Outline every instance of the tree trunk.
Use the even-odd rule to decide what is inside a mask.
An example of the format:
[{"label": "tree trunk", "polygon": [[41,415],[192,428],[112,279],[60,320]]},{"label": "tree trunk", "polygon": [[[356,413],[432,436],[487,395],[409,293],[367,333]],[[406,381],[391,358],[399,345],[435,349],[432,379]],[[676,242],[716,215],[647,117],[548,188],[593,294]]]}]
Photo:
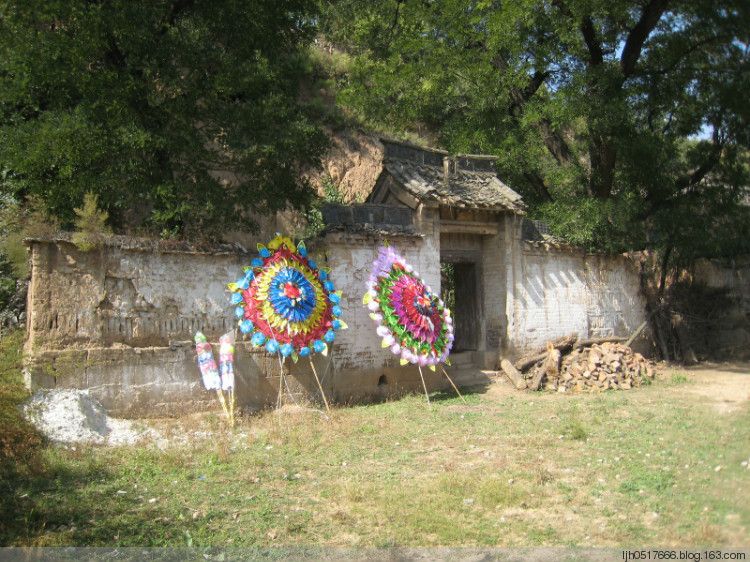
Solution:
[{"label": "tree trunk", "polygon": [[591,195],[598,198],[603,199],[607,198],[611,195],[613,187],[616,157],[616,151],[612,143],[611,139],[604,134],[597,132],[592,132],[590,142],[589,151],[591,167],[591,174],[589,180],[589,190]]}]

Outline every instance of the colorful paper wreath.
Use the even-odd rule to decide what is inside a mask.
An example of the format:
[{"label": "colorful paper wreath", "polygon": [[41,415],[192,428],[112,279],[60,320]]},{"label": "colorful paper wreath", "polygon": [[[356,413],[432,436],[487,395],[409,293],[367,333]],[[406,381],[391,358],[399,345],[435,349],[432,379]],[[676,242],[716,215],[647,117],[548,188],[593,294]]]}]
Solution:
[{"label": "colorful paper wreath", "polygon": [[259,257],[253,259],[250,266],[244,268],[244,276],[234,283],[228,284],[240,330],[255,347],[264,347],[270,353],[292,358],[307,357],[314,353],[328,354],[328,345],[335,340],[336,332],[347,327],[341,318],[341,291],[336,291],[327,269],[318,267],[315,261],[309,258],[304,242],[295,245],[291,238],[278,235],[266,246],[258,244]]},{"label": "colorful paper wreath", "polygon": [[454,338],[451,314],[442,301],[421,279],[416,271],[391,247],[380,247],[362,302],[370,309],[370,315],[377,325],[377,333],[382,339],[382,346],[401,357],[401,364],[411,363],[423,366],[433,366],[447,361]]}]

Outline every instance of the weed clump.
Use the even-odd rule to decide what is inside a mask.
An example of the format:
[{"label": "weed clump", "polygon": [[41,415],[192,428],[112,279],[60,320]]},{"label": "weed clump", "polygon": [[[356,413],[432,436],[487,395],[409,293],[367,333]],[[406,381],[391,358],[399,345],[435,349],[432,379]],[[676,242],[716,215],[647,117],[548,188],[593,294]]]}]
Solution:
[{"label": "weed clump", "polygon": [[89,191],[84,197],[83,207],[73,209],[77,216],[75,223],[76,231],[71,238],[73,242],[81,251],[89,251],[99,246],[106,238],[112,234],[111,229],[106,225],[109,216],[106,211],[99,209],[98,204],[98,197]]}]

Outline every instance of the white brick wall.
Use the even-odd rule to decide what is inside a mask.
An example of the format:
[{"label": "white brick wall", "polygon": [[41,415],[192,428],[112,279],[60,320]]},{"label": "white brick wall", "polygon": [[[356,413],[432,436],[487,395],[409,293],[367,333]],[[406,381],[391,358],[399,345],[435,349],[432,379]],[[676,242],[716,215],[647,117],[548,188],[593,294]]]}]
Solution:
[{"label": "white brick wall", "polygon": [[[359,369],[364,371],[398,365],[398,360],[390,351],[380,348],[380,338],[376,335],[374,322],[369,318],[369,311],[361,304],[373,262],[377,256],[377,248],[386,241],[369,236],[349,234],[330,234],[326,240],[326,255],[331,272],[331,277],[337,288],[343,291],[342,307],[349,329],[339,332],[334,347],[334,364],[336,371]],[[397,237],[387,240],[418,272],[434,291],[440,291],[439,251],[431,239],[411,237]]]},{"label": "white brick wall", "polygon": [[645,302],[640,293],[638,273],[631,262],[622,256],[591,255],[580,252],[539,247],[528,243],[521,243],[516,246],[521,250],[513,257],[512,287],[507,302],[508,327],[506,349],[518,353],[541,346],[547,341],[576,332],[582,338],[616,335],[629,335],[645,318]]}]

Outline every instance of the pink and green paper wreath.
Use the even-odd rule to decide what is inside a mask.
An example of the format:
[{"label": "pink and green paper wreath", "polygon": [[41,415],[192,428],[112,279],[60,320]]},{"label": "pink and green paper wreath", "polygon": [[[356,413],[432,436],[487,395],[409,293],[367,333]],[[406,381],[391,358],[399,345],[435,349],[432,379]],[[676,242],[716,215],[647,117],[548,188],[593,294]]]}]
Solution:
[{"label": "pink and green paper wreath", "polygon": [[278,235],[266,246],[258,244],[259,256],[253,259],[250,266],[244,268],[244,277],[228,285],[240,330],[255,347],[263,347],[270,353],[292,358],[307,357],[314,353],[328,354],[328,345],[336,339],[336,332],[347,327],[340,317],[342,312],[340,307],[341,295],[329,278],[328,269],[318,267],[315,261],[309,258],[303,241],[296,244],[289,238]]},{"label": "pink and green paper wreath", "polygon": [[438,364],[447,362],[454,338],[451,314],[442,301],[422,280],[417,272],[391,247],[381,247],[378,252],[363,300],[377,326],[377,333],[382,339],[382,346],[401,358],[401,365],[410,363],[433,368]]}]

